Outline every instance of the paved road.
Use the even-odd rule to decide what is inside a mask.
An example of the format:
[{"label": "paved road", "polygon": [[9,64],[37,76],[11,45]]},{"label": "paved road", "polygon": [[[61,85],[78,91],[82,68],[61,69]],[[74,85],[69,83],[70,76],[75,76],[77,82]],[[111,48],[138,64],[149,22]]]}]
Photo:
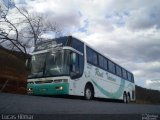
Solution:
[{"label": "paved road", "polygon": [[143,105],[132,103],[133,104],[128,104],[111,102],[95,100],[89,101],[84,100],[80,99],[77,98],[77,99],[53,97],[34,96],[22,95],[13,94],[5,93],[0,93],[0,112],[1,114],[10,113],[21,113],[44,114],[59,114],[63,113],[68,114],[66,113],[84,114],[131,114],[136,114],[149,113],[160,114],[160,105]]}]

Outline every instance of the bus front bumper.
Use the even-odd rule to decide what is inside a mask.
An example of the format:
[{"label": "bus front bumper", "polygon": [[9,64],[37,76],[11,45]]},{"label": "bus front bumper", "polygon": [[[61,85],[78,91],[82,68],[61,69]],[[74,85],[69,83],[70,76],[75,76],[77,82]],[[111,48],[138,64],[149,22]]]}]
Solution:
[{"label": "bus front bumper", "polygon": [[69,94],[69,83],[54,83],[56,84],[51,83],[49,84],[27,84],[27,86],[28,94],[39,95],[56,95],[67,94],[65,95]]}]

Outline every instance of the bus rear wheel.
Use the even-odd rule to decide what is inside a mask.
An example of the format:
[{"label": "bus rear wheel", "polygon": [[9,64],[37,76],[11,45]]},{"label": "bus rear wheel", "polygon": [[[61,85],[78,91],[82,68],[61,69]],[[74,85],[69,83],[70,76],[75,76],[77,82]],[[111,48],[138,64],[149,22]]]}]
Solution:
[{"label": "bus rear wheel", "polygon": [[130,103],[131,99],[130,98],[130,94],[128,94],[127,97],[127,103]]},{"label": "bus rear wheel", "polygon": [[89,85],[87,87],[86,85],[85,92],[85,99],[88,100],[92,100],[94,96],[93,88]]},{"label": "bus rear wheel", "polygon": [[127,94],[125,92],[123,95],[123,102],[126,103],[127,103],[128,99],[127,101]]}]

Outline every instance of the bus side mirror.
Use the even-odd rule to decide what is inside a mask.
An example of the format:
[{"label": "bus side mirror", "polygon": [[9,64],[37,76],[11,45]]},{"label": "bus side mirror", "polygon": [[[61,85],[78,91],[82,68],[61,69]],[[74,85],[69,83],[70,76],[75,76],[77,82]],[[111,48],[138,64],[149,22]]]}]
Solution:
[{"label": "bus side mirror", "polygon": [[76,65],[77,57],[76,53],[73,52],[71,55],[71,72],[75,73],[76,71]]},{"label": "bus side mirror", "polygon": [[25,63],[25,67],[27,68],[28,66],[29,60],[27,59]]},{"label": "bus side mirror", "polygon": [[30,63],[28,58],[25,63],[25,68],[26,66],[27,71],[30,71],[31,68]]},{"label": "bus side mirror", "polygon": [[76,53],[72,53],[71,56],[71,62],[74,66],[76,63],[77,57]]}]

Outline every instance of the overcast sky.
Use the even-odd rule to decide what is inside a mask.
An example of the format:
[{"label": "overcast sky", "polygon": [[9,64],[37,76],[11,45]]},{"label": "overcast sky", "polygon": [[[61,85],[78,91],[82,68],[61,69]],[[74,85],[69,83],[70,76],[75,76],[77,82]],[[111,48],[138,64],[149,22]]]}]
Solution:
[{"label": "overcast sky", "polygon": [[[160,0],[14,0],[16,4],[22,4],[28,7],[32,11],[48,15],[47,19],[53,20],[54,21],[61,26],[67,35],[72,35],[88,43],[92,46],[106,55],[122,66],[133,72],[135,76],[135,83],[141,86],[150,88],[151,87],[160,90]],[[159,81],[154,84],[151,84],[153,79]]]}]

